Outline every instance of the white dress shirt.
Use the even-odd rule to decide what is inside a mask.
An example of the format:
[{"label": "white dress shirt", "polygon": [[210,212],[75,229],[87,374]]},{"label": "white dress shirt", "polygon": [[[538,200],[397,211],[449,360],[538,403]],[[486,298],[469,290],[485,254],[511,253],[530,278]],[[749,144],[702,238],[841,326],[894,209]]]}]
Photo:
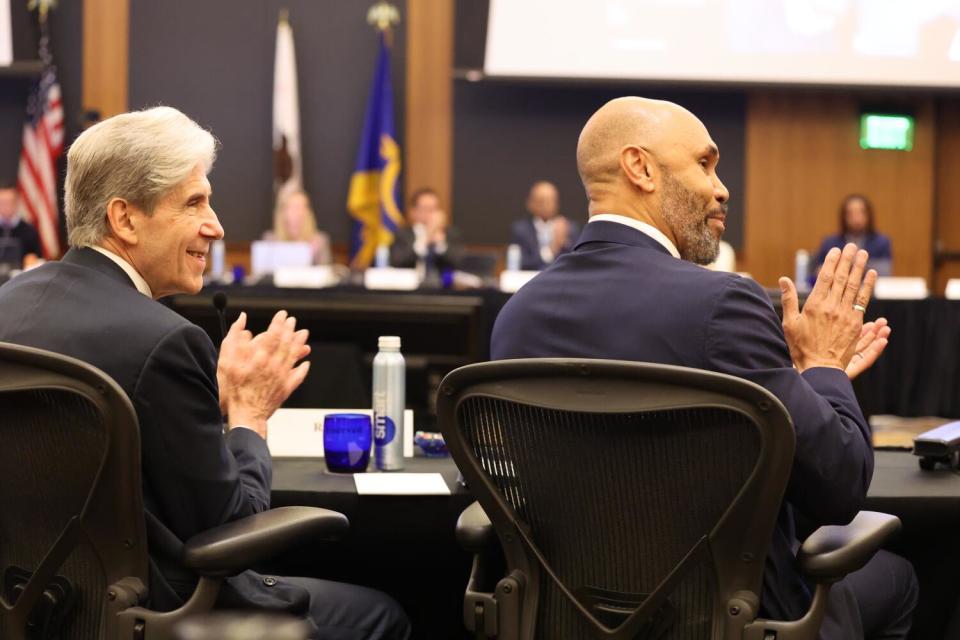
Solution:
[{"label": "white dress shirt", "polygon": [[618,214],[605,213],[590,216],[589,223],[597,222],[601,221],[619,223],[633,228],[652,238],[669,251],[672,256],[679,259],[680,255],[678,250],[668,237],[655,227],[639,220]]},{"label": "white dress shirt", "polygon": [[556,257],[552,248],[554,233],[553,229],[556,217],[545,220],[534,216],[533,221],[538,241],[540,257],[543,262],[547,264],[551,263]]}]

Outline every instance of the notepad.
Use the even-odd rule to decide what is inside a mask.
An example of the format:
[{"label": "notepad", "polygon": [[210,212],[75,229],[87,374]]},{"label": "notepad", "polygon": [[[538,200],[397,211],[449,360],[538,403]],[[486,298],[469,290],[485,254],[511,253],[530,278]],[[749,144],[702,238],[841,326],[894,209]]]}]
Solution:
[{"label": "notepad", "polygon": [[450,490],[440,473],[414,473],[386,472],[384,473],[363,473],[354,475],[358,495],[450,495]]}]

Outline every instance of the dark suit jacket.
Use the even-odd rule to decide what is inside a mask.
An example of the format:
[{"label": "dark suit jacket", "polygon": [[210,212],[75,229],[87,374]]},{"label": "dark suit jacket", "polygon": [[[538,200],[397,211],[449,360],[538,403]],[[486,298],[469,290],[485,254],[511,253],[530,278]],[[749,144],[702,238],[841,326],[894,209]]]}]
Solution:
[{"label": "dark suit jacket", "polygon": [[566,254],[518,291],[502,310],[494,326],[491,349],[493,359],[532,357],[583,357],[654,362],[722,372],[755,382],[775,394],[789,411],[796,428],[796,453],[791,477],[767,560],[762,601],[766,615],[784,620],[802,617],[810,600],[810,590],[798,574],[794,563],[795,536],[792,506],[817,525],[847,523],[863,505],[874,467],[870,433],[845,372],[830,368],[812,368],[799,375],[792,365],[781,324],[764,290],[756,282],[731,274],[711,271],[672,257],[664,247],[638,230],[613,222],[587,223],[573,252]]},{"label": "dark suit jacket", "polygon": [[[527,215],[525,218],[514,221],[511,228],[511,244],[519,245],[521,249],[521,270],[543,270],[547,265],[543,260],[540,253],[540,246],[532,216]],[[578,224],[568,219],[569,227],[569,232],[567,241],[561,249],[559,255],[569,252],[574,246],[580,233],[580,228]]]},{"label": "dark suit jacket", "polygon": [[28,254],[33,254],[39,257],[43,257],[38,233],[33,226],[23,220],[19,220],[11,229],[0,225],[0,239],[11,238],[20,241],[20,256],[12,256],[15,260],[20,261]]},{"label": "dark suit jacket", "polygon": [[[406,226],[397,229],[394,235],[394,240],[390,252],[390,265],[397,268],[416,268],[419,257],[414,249],[415,235],[412,227]],[[447,246],[444,253],[436,253],[435,258],[435,263],[438,271],[455,270],[459,268],[464,252],[464,247],[461,241],[459,232],[456,228],[448,227],[446,231],[447,241]]]},{"label": "dark suit jacket", "polygon": [[[195,577],[175,564],[167,555],[176,553],[179,542],[211,527],[270,508],[271,458],[265,441],[250,429],[233,429],[224,436],[216,374],[217,352],[205,332],[165,306],[140,294],[122,268],[92,249],[71,249],[61,262],[51,262],[19,275],[0,288],[0,340],[45,349],[77,358],[104,370],[125,390],[136,410],[140,425],[144,502],[146,509],[152,567],[150,588],[153,607],[171,609],[194,588]],[[221,604],[304,611],[309,598],[305,591],[287,583],[271,589],[251,571],[231,579],[222,589]]]}]

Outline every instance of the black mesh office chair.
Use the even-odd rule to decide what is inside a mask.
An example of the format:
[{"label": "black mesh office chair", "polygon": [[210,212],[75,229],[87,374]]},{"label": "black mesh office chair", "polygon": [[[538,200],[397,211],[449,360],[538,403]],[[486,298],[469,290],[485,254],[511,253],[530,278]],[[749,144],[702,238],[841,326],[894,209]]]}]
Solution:
[{"label": "black mesh office chair", "polygon": [[123,391],[102,372],[78,360],[32,348],[0,343],[0,618],[0,637],[5,640],[118,639],[170,640],[175,625],[188,616],[211,609],[223,579],[294,545],[313,539],[343,535],[349,525],[343,515],[321,509],[290,507],[261,513],[200,533],[183,545],[180,562],[201,577],[192,598],[176,611],[160,613],[147,609],[148,564],[141,482],[139,430],[135,411]]},{"label": "black mesh office chair", "polygon": [[[494,362],[467,366],[450,373],[440,385],[438,416],[448,447],[479,502],[463,513],[457,528],[458,540],[476,555],[464,605],[466,627],[478,637],[506,640],[605,638],[780,640],[814,640],[820,625],[830,584],[863,565],[900,523],[894,516],[863,512],[848,527],[824,527],[808,539],[799,560],[801,569],[818,584],[810,612],[801,621],[773,622],[756,619],[765,555],[793,462],[794,437],[791,419],[779,400],[755,384],[725,375],[677,367],[617,361],[544,359]],[[492,577],[488,566],[498,537],[507,568]]]}]

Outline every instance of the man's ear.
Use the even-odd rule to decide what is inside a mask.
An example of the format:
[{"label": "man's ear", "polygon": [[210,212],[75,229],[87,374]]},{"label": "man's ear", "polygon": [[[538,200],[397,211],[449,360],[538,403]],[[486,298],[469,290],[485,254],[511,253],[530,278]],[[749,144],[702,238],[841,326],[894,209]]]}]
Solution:
[{"label": "man's ear", "polygon": [[126,245],[134,245],[138,244],[137,221],[135,218],[135,207],[127,201],[121,198],[112,198],[107,205],[107,220],[111,235]]},{"label": "man's ear", "polygon": [[649,153],[641,147],[634,145],[627,145],[620,152],[620,163],[621,169],[629,181],[644,192],[651,193],[656,190],[655,179],[658,170]]}]

